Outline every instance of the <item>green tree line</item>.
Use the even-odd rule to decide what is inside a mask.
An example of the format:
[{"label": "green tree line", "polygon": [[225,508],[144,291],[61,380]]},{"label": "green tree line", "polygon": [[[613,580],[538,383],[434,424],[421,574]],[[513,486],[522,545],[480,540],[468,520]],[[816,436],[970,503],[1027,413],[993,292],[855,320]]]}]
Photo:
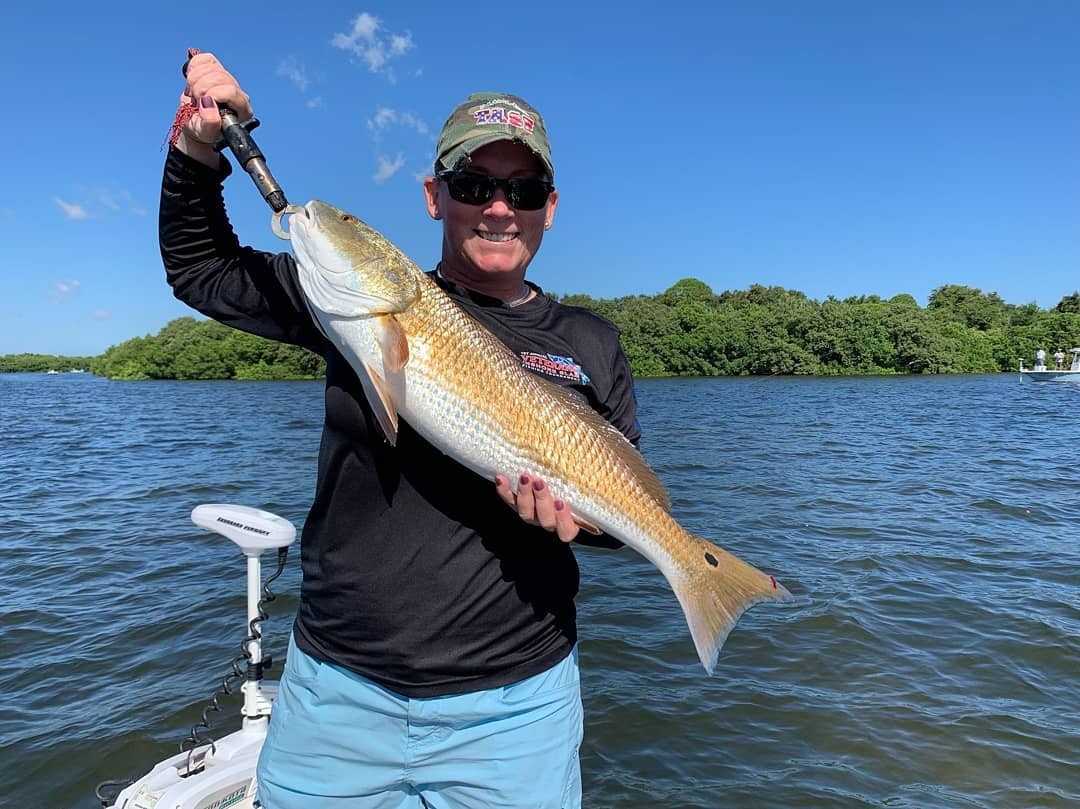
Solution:
[{"label": "green tree line", "polygon": [[[1047,312],[1033,304],[1009,305],[996,294],[961,285],[946,285],[934,290],[923,308],[907,293],[884,300],[874,295],[816,301],[795,290],[755,285],[745,290],[715,293],[701,280],[686,278],[659,295],[599,299],[579,294],[560,296],[563,303],[585,307],[610,319],[621,331],[623,345],[636,377],[803,374],[808,375],[844,375],[954,373],[980,373],[1016,370],[1021,356],[1032,364],[1035,350],[1080,347],[1080,292],[1072,293]],[[259,338],[212,321],[185,317],[171,321],[158,334],[126,340],[93,359],[29,354],[0,356],[0,372],[82,369],[113,379],[310,379],[324,376],[323,360],[307,350]]]},{"label": "green tree line", "polygon": [[305,349],[261,338],[213,321],[184,317],[171,321],[156,335],[131,339],[110,348],[90,362],[90,369],[95,375],[124,380],[171,379],[179,380],[214,379],[256,380],[311,379],[325,376],[325,365],[321,357]]},{"label": "green tree line", "polygon": [[42,372],[50,370],[62,371],[77,370],[88,371],[93,358],[89,357],[28,353],[0,355],[0,373],[21,373]]},{"label": "green tree line", "polygon": [[1067,296],[1048,312],[1032,304],[1017,306],[1006,303],[996,294],[965,286],[947,285],[933,291],[924,309],[909,295],[903,294],[884,300],[874,295],[816,301],[795,290],[755,285],[746,290],[715,293],[702,281],[688,277],[659,295],[598,299],[583,295],[563,296],[562,302],[592,309],[611,320],[621,330],[623,345],[636,377],[799,374],[812,375],[857,375],[994,372],[1016,370],[1022,356],[1031,366],[1036,348],[1053,349],[1080,346],[1080,292]]}]

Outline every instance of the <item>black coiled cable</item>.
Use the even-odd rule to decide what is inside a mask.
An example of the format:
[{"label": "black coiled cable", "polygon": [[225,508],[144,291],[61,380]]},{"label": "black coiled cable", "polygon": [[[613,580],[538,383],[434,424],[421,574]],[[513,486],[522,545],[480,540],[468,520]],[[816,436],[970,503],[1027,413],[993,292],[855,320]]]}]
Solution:
[{"label": "black coiled cable", "polygon": [[[263,639],[260,624],[269,617],[264,607],[277,598],[269,586],[283,573],[289,549],[282,546],[277,553],[277,570],[263,583],[262,596],[256,605],[257,616],[249,622],[249,633],[241,643],[241,653],[231,660],[231,672],[224,677],[218,690],[212,697],[210,703],[203,709],[200,721],[191,727],[189,734],[179,745],[181,752],[188,751],[188,756],[183,777],[188,777],[203,768],[192,769],[192,757],[196,748],[209,744],[211,753],[216,752],[214,737],[201,735],[201,730],[210,731],[209,715],[221,712],[219,697],[233,695],[236,681],[246,679],[261,680],[263,668],[270,666],[270,657],[265,655],[258,661],[252,661],[249,644],[254,641]],[[238,663],[247,660],[248,672],[242,671]]]}]

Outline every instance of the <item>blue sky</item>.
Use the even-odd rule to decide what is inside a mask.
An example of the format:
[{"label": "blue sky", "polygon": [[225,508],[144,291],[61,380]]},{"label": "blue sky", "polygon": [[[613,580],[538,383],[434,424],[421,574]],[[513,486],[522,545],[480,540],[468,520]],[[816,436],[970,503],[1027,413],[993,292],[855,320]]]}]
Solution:
[{"label": "blue sky", "polygon": [[[95,354],[128,338],[156,332],[170,319],[190,313],[165,285],[156,239],[156,210],[165,136],[183,83],[179,72],[188,45],[215,52],[247,88],[262,126],[255,135],[291,202],[319,198],[348,209],[387,234],[424,268],[437,261],[441,230],[425,214],[418,177],[430,168],[435,137],[448,111],[470,92],[491,89],[519,93],[541,110],[551,134],[561,206],[529,277],[555,293],[584,292],[599,297],[659,293],[683,277],[701,278],[717,292],[762,284],[800,290],[813,298],[910,293],[921,303],[942,284],[969,284],[1013,303],[1051,307],[1080,284],[1080,2],[1006,2],[841,2],[837,0],[636,4],[424,4],[411,2],[209,4],[61,3],[20,3],[5,11],[0,219],[0,352]],[[283,249],[269,229],[268,210],[245,175],[237,173],[225,189],[230,216],[243,242],[267,249]]]}]

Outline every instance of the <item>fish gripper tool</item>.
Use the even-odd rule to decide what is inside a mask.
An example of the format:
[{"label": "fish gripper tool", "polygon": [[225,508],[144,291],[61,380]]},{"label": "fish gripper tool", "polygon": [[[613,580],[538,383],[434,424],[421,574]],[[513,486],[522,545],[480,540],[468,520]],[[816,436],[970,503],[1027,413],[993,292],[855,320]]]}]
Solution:
[{"label": "fish gripper tool", "polygon": [[[276,214],[280,214],[288,204],[285,194],[268,168],[264,155],[250,134],[260,123],[256,117],[242,123],[234,111],[226,105],[218,105],[222,121],[222,133],[212,148],[219,152],[229,149],[239,164],[251,177],[266,202]],[[188,62],[199,51],[189,48],[188,59],[181,70],[186,78]]]}]

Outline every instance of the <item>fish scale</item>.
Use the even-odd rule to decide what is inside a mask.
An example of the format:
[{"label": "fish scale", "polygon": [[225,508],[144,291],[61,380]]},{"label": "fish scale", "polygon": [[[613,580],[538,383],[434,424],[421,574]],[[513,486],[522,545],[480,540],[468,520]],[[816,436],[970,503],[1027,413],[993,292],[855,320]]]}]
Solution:
[{"label": "fish scale", "polygon": [[519,472],[544,480],[555,497],[566,501],[583,527],[600,529],[641,553],[663,573],[683,608],[699,658],[708,672],[713,673],[721,646],[740,615],[757,601],[789,601],[792,595],[774,579],[712,543],[685,530],[671,515],[664,487],[630,442],[571,392],[524,369],[519,358],[459,306],[384,236],[349,214],[315,200],[293,215],[289,228],[300,280],[313,315],[360,377],[370,403],[389,440],[394,441],[399,417],[437,448],[476,473],[490,480],[502,473],[516,487]]}]

